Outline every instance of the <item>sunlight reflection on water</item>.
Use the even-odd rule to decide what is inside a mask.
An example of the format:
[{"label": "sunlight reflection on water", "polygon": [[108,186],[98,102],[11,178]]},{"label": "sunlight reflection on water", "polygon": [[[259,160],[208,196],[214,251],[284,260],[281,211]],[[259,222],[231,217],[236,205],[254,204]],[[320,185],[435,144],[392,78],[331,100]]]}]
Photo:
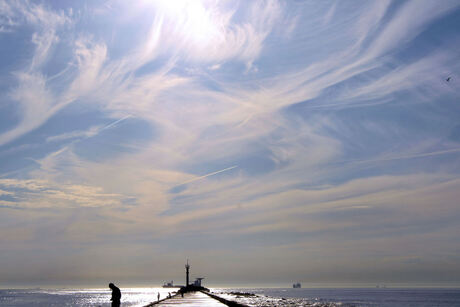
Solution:
[{"label": "sunlight reflection on water", "polygon": [[[44,289],[36,290],[0,290],[0,306],[4,307],[15,306],[13,307],[32,306],[46,307],[63,306],[100,306],[102,307],[111,306],[111,289],[52,289],[48,290]],[[179,289],[173,288],[121,288],[122,294],[122,306],[134,306],[138,307],[146,305],[157,300],[158,294],[160,294],[160,299],[167,297],[169,292],[172,294]]]}]

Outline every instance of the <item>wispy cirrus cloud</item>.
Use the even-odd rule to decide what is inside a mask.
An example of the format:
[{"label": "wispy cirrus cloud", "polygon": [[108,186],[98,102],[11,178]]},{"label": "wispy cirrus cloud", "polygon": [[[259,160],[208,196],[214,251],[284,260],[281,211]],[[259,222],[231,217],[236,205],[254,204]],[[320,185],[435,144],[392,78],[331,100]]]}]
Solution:
[{"label": "wispy cirrus cloud", "polygon": [[448,1],[442,6],[438,6],[435,1],[427,1],[421,6],[415,1],[410,1],[402,5],[402,7],[391,20],[383,29],[374,41],[369,49],[369,53],[364,57],[376,57],[396,48],[405,42],[412,40],[432,22],[446,14],[450,13],[460,5],[454,1]]},{"label": "wispy cirrus cloud", "polygon": [[[264,40],[273,29],[277,20],[281,18],[282,6],[276,1],[250,3],[248,8],[244,8],[247,15],[243,15],[243,22],[234,22],[234,16],[241,7],[241,3],[234,4],[213,2],[197,2],[187,1],[172,3],[158,1],[151,4],[155,11],[156,16],[162,23],[154,23],[151,31],[154,41],[161,41],[161,50],[168,51],[174,50],[173,54],[179,54],[182,58],[195,62],[221,62],[233,59],[241,60],[249,66],[260,53]],[[225,8],[230,5],[230,9]],[[206,57],[201,56],[206,53]]]},{"label": "wispy cirrus cloud", "polygon": [[20,122],[17,126],[10,130],[1,134],[0,135],[0,144],[2,145],[38,127],[49,117],[56,112],[57,106],[53,105],[55,102],[55,98],[52,92],[47,88],[45,78],[40,73],[31,73],[21,72],[16,74],[20,85],[12,91],[11,97],[15,100],[20,102],[21,112],[21,117]]},{"label": "wispy cirrus cloud", "polygon": [[33,55],[28,65],[24,70],[14,72],[18,85],[10,94],[11,98],[19,103],[21,110],[19,124],[15,127],[8,131],[0,134],[0,145],[7,143],[24,134],[38,127],[59,109],[64,104],[57,104],[55,95],[47,86],[46,78],[40,70],[40,66],[46,61],[53,45],[58,42],[56,31],[70,21],[63,12],[57,13],[42,6],[26,1],[19,1],[15,2],[3,2],[2,9],[8,20],[16,20],[15,25],[30,25],[33,29],[31,40],[35,47]]},{"label": "wispy cirrus cloud", "polygon": [[26,180],[12,179],[0,179],[0,185],[5,189],[9,189],[3,193],[15,199],[8,202],[11,207],[24,209],[27,208],[33,209],[46,208],[62,208],[67,206],[90,207],[110,206],[121,205],[123,196],[118,194],[110,193],[104,193],[102,188],[98,187],[72,184],[64,185],[51,182],[47,180],[40,180],[30,179]]},{"label": "wispy cirrus cloud", "polygon": [[70,139],[81,138],[87,138],[96,135],[99,130],[100,130],[101,126],[94,126],[89,129],[90,130],[80,131],[74,131],[57,135],[48,137],[46,139],[47,142],[53,142],[66,140]]}]

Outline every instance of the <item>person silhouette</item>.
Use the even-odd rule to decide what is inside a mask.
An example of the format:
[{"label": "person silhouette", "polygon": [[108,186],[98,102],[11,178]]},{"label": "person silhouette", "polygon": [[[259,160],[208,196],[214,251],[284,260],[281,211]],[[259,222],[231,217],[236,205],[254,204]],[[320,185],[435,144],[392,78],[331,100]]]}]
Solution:
[{"label": "person silhouette", "polygon": [[160,299],[160,293],[158,291],[157,300],[158,302]]},{"label": "person silhouette", "polygon": [[112,291],[112,295],[111,299],[112,303],[112,307],[119,307],[120,305],[121,296],[121,292],[119,288],[114,285],[113,283],[109,283],[109,287]]}]

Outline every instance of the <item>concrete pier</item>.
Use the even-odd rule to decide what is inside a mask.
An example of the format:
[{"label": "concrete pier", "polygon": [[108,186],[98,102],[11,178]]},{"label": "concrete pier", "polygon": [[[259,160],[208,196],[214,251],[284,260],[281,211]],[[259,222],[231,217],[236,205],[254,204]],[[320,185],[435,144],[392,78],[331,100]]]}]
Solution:
[{"label": "concrete pier", "polygon": [[181,297],[181,295],[176,295],[171,298],[166,299],[159,302],[153,302],[145,307],[162,307],[183,306],[187,306],[196,307],[200,306],[211,307],[221,307],[228,306],[215,299],[203,293],[199,292],[189,292],[184,294],[184,297]]}]

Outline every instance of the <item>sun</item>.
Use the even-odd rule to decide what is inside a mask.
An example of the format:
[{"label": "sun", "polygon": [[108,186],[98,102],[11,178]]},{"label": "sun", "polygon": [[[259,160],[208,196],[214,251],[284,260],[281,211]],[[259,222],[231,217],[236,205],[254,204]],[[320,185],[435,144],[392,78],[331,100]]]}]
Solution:
[{"label": "sun", "polygon": [[179,32],[184,39],[192,43],[199,44],[207,44],[219,35],[219,13],[215,5],[212,5],[216,2],[195,0],[143,0],[147,3],[153,5],[156,12],[171,22],[169,23],[174,25],[172,31]]}]

